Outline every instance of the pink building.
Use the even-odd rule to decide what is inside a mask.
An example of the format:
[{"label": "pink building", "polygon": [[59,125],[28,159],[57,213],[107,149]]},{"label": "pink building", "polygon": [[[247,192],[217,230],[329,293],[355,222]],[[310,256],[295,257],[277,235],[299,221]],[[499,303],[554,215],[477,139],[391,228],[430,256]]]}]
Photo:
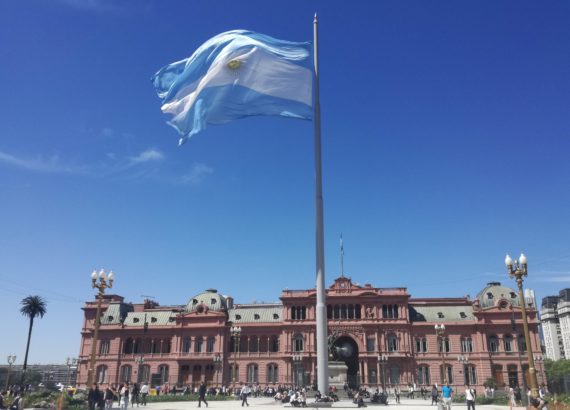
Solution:
[{"label": "pink building", "polygon": [[[147,381],[155,385],[179,386],[196,384],[204,380],[213,385],[230,385],[242,382],[266,384],[313,384],[316,379],[315,289],[282,291],[279,304],[234,304],[232,297],[219,294],[215,289],[210,289],[191,298],[186,305],[162,306],[148,300],[140,304],[125,303],[122,297],[113,294],[105,297],[96,357],[96,382],[113,384],[128,381]],[[499,386],[521,384],[523,372],[528,377],[519,297],[515,291],[498,283],[490,283],[479,292],[476,298],[412,298],[406,288],[376,288],[369,284],[359,286],[346,277],[338,277],[327,290],[329,333],[335,336],[334,346],[343,346],[344,355],[340,358],[347,366],[347,379],[351,385],[382,386],[405,386],[415,383],[417,387],[442,384],[444,367],[451,385],[461,386],[468,382],[480,389],[487,378],[494,378]],[[96,309],[96,300],[85,303],[77,384],[86,385]],[[533,300],[527,300],[527,305],[533,352],[540,353],[537,312]],[[445,324],[445,335],[440,339],[433,328],[437,324]],[[537,369],[539,383],[545,382],[544,369]],[[231,327],[241,328],[239,336],[232,335]]]}]

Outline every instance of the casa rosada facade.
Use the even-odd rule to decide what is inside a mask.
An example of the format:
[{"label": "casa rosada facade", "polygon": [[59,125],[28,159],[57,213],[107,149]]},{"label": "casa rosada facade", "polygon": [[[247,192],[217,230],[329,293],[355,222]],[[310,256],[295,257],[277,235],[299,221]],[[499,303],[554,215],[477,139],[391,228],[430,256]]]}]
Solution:
[{"label": "casa rosada facade", "polygon": [[[316,362],[315,289],[282,291],[279,304],[235,304],[232,298],[210,289],[191,298],[186,305],[164,306],[149,300],[139,304],[125,303],[122,296],[104,295],[96,354],[95,381],[100,383],[147,382],[153,385],[192,386],[204,381],[213,386],[249,383],[262,385],[308,385],[316,382]],[[378,288],[368,284],[361,286],[341,275],[327,290],[328,329],[331,346],[341,346],[346,354],[340,359],[346,363],[347,380],[350,385],[395,387],[442,385],[445,372],[451,385],[462,386],[467,382],[481,389],[486,379],[493,378],[499,386],[522,385],[523,373],[528,385],[528,371],[519,297],[515,291],[496,282],[487,284],[475,298],[412,298],[406,288]],[[86,386],[95,321],[97,301],[85,303],[77,384]],[[533,300],[526,300],[533,353],[540,353],[537,312]],[[538,383],[545,382],[544,369],[537,366]],[[444,334],[436,335],[435,324],[445,324]]]}]

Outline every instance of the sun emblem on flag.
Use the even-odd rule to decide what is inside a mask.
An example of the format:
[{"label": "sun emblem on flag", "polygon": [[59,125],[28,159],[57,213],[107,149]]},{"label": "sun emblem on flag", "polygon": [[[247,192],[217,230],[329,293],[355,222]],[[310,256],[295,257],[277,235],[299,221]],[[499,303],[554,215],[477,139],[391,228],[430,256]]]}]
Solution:
[{"label": "sun emblem on flag", "polygon": [[232,59],[227,63],[227,67],[231,69],[232,70],[236,70],[240,68],[242,64],[242,61],[237,59]]}]

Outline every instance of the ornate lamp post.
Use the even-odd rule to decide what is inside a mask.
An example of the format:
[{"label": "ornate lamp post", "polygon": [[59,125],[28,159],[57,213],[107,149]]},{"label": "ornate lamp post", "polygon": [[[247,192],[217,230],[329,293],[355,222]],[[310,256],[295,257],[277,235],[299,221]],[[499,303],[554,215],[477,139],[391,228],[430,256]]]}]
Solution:
[{"label": "ornate lamp post", "polygon": [[219,373],[222,366],[222,363],[223,359],[220,353],[217,353],[213,358],[214,367],[216,372],[216,387],[219,387]]},{"label": "ornate lamp post", "polygon": [[448,383],[447,366],[446,367],[445,356],[445,347],[444,343],[445,339],[444,340],[445,332],[445,325],[443,324],[437,324],[434,326],[439,342],[440,350],[442,358],[443,374],[443,380],[444,384]]},{"label": "ornate lamp post", "polygon": [[234,340],[234,356],[232,374],[233,383],[232,384],[232,391],[235,392],[236,376],[237,353],[239,349],[241,333],[242,329],[238,326],[233,326],[230,328],[230,332]]},{"label": "ornate lamp post", "polygon": [[139,383],[144,382],[148,382],[145,380],[143,380],[145,375],[143,373],[143,366],[145,362],[145,359],[143,354],[139,355],[141,356],[136,356],[134,360],[137,365],[137,371],[138,373],[137,378],[137,382]]},{"label": "ornate lamp post", "polygon": [[78,360],[77,358],[73,358],[67,357],[66,360],[66,364],[68,368],[67,377],[67,384],[69,387],[70,383],[70,370],[72,366],[76,366],[78,362]]},{"label": "ornate lamp post", "polygon": [[12,365],[15,363],[16,359],[16,355],[8,355],[7,357],[7,361],[9,365],[9,367],[7,375],[5,390],[6,391],[8,390],[10,374]]},{"label": "ornate lamp post", "polygon": [[379,354],[377,358],[378,361],[380,365],[381,377],[381,382],[383,390],[384,393],[385,391],[385,366],[388,361],[388,355],[384,354]]},{"label": "ornate lamp post", "polygon": [[[541,380],[543,383],[543,372],[541,368],[543,366],[544,360],[544,356],[540,355],[541,354],[536,354],[535,356],[534,354],[534,359],[535,363],[537,363],[539,367],[539,373],[541,376]],[[524,378],[524,375],[523,376]]]},{"label": "ornate lamp post", "polygon": [[95,270],[91,273],[92,284],[92,288],[98,289],[98,293],[96,297],[97,301],[97,308],[94,326],[94,331],[92,341],[90,360],[88,370],[87,387],[92,385],[94,378],[96,347],[98,339],[98,334],[100,325],[101,307],[103,297],[107,288],[112,288],[114,277],[114,273],[111,271],[107,274],[102,268],[98,274]]},{"label": "ornate lamp post", "polygon": [[527,259],[525,255],[521,253],[519,260],[513,261],[511,257],[508,254],[505,259],[505,264],[510,277],[516,279],[519,293],[519,298],[523,322],[523,326],[525,341],[527,349],[527,354],[529,366],[529,373],[531,392],[531,396],[534,398],[538,397],[538,385],[530,336],[528,325],[523,288],[523,277],[528,276]]},{"label": "ornate lamp post", "polygon": [[302,386],[304,384],[302,380],[298,380],[300,379],[299,375],[301,374],[302,375],[300,368],[301,365],[303,360],[303,356],[300,354],[295,354],[292,356],[293,368],[294,370],[292,376],[292,385]]}]

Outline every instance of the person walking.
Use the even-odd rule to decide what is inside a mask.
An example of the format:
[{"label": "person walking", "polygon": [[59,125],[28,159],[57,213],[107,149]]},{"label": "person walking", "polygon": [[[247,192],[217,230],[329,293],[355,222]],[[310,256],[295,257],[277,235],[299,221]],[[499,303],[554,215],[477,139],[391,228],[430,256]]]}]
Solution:
[{"label": "person walking", "polygon": [[444,404],[444,406],[448,409],[446,410],[451,410],[452,402],[453,389],[449,386],[449,383],[445,383],[445,386],[442,387],[442,396]]},{"label": "person walking", "polygon": [[471,388],[469,384],[466,384],[465,389],[465,395],[467,406],[467,410],[475,410],[475,402],[476,394],[475,389]]},{"label": "person walking", "polygon": [[438,396],[439,396],[437,387],[434,385],[433,384],[431,391],[431,399],[432,397],[431,405],[436,405],[437,407],[438,401]]},{"label": "person walking", "polygon": [[396,403],[400,404],[400,396],[401,392],[399,386],[396,386],[394,389],[395,399],[396,397]]},{"label": "person walking", "polygon": [[207,387],[205,382],[202,382],[200,386],[198,391],[199,397],[199,402],[198,407],[201,407],[201,402],[203,401],[207,408],[208,406],[208,404],[205,398],[207,390]]},{"label": "person walking", "polygon": [[105,409],[108,410],[112,409],[113,405],[114,394],[110,386],[108,384],[107,387],[105,390],[104,396],[105,404]]},{"label": "person walking", "polygon": [[147,404],[147,398],[149,391],[149,387],[147,383],[145,382],[144,381],[140,391],[141,393],[142,403],[140,403],[144,406],[148,405]]},{"label": "person walking", "polygon": [[131,407],[134,407],[135,401],[137,405],[138,408],[139,406],[139,394],[140,390],[138,384],[136,383],[134,383],[131,390],[130,394],[131,400]]},{"label": "person walking", "polygon": [[242,399],[242,403],[241,405],[243,408],[244,404],[248,406],[249,406],[249,404],[247,400],[248,396],[251,391],[251,390],[248,385],[244,385],[240,390],[240,398]]},{"label": "person walking", "polygon": [[89,410],[95,410],[101,400],[101,393],[99,390],[98,384],[94,383],[88,393],[88,397],[87,398],[88,402]]},{"label": "person walking", "polygon": [[128,409],[129,401],[129,382],[125,383],[120,391],[121,405],[121,409],[126,410]]}]

